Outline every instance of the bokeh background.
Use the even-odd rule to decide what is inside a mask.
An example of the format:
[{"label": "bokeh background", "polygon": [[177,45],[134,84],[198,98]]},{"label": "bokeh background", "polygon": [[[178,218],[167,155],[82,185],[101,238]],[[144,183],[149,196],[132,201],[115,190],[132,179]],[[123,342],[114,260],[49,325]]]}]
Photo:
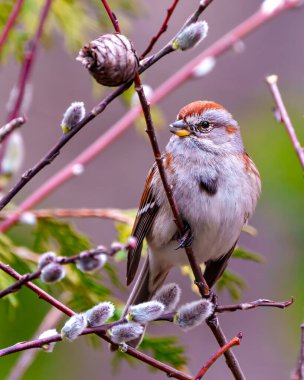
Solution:
[{"label": "bokeh background", "polygon": [[[215,68],[206,76],[188,81],[158,104],[164,118],[164,128],[157,130],[162,149],[170,137],[166,125],[175,119],[178,109],[188,102],[199,99],[210,99],[223,104],[239,121],[246,146],[261,172],[263,191],[257,210],[251,224],[258,229],[258,236],[242,235],[240,243],[246,248],[264,255],[266,263],[260,264],[236,260],[230,265],[246,279],[247,286],[240,299],[247,301],[262,298],[284,300],[294,295],[296,303],[286,310],[260,308],[256,310],[221,315],[220,320],[228,339],[242,330],[244,337],[241,346],[234,350],[248,379],[288,379],[296,361],[300,336],[300,327],[303,317],[303,275],[304,271],[303,248],[304,239],[303,198],[303,173],[283,126],[274,121],[272,110],[273,102],[264,80],[266,75],[274,73],[279,74],[279,84],[299,137],[304,139],[303,116],[304,84],[303,7],[281,14],[245,39],[242,54],[231,50],[217,60]],[[59,29],[53,33],[53,41],[47,40],[40,49],[31,80],[33,87],[33,98],[28,114],[28,122],[22,131],[26,155],[21,170],[29,169],[57,141],[61,133],[59,126],[63,112],[72,101],[84,101],[89,111],[103,95],[94,93],[92,82],[84,68],[75,59],[79,48],[67,48]],[[129,209],[137,207],[147,172],[153,160],[148,139],[136,128],[131,128],[86,167],[83,174],[66,183],[39,206],[43,207],[92,208],[111,207],[121,209]],[[23,379],[118,379],[133,378],[156,379],[165,377],[161,372],[151,372],[140,362],[133,369],[125,362],[113,375],[110,354],[105,344],[96,349],[83,338],[72,344],[68,343],[58,344],[53,355],[41,353]],[[210,27],[208,38],[196,48],[188,52],[170,54],[144,74],[143,82],[155,88],[206,47],[258,9],[262,1],[216,0],[203,15]],[[122,101],[117,100],[73,139],[54,162],[29,183],[15,200],[17,204],[83,150],[126,113],[127,107]],[[0,318],[1,324],[0,347],[30,338],[49,308],[28,290],[22,290],[19,308],[8,314],[0,303]],[[135,45],[138,52],[142,51],[163,20],[171,1],[155,1],[138,0],[133,4],[136,12],[116,12]],[[214,338],[205,326],[186,333],[167,324],[150,328],[150,333],[178,335],[185,346],[191,373],[196,373],[203,363],[217,348]],[[110,244],[116,237],[116,231],[111,222],[97,220],[73,221],[80,230],[88,234],[94,244]],[[11,57],[2,63],[0,74],[0,93],[1,125],[5,122],[8,95],[18,76],[19,63]],[[160,47],[175,33],[197,5],[197,0],[180,1],[167,31],[159,41],[155,50]],[[206,375],[206,379],[232,378],[222,357]],[[196,298],[190,289],[189,280],[175,270],[169,277],[182,284],[184,301]],[[13,355],[0,360],[0,378],[5,379],[17,356]],[[232,303],[229,294],[225,291],[219,295],[220,303]],[[101,33],[97,30],[90,30],[87,38],[92,39]],[[123,262],[119,267],[122,278],[125,270]],[[121,297],[127,300],[128,290]],[[62,25],[70,23],[67,16]],[[112,31],[110,24],[103,30]],[[121,2],[115,1],[115,7],[119,7]],[[99,13],[105,12],[100,4]]]}]

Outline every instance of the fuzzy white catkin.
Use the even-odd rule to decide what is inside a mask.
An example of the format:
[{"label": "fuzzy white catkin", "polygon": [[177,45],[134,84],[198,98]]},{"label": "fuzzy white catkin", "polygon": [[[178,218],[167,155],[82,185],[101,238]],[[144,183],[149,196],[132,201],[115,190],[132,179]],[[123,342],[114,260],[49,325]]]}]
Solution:
[{"label": "fuzzy white catkin", "polygon": [[153,320],[156,319],[162,315],[164,311],[165,307],[163,304],[155,300],[153,301],[154,300],[146,302],[136,305],[130,306],[128,316],[129,320],[140,323],[145,323]]},{"label": "fuzzy white catkin", "polygon": [[178,285],[174,283],[170,283],[161,287],[157,292],[154,297],[155,300],[158,301],[164,305],[166,313],[167,312],[173,311],[176,307],[180,299],[181,294],[181,290],[179,286]]},{"label": "fuzzy white catkin", "polygon": [[140,324],[133,322],[130,322],[122,324],[112,327],[109,331],[108,329],[108,333],[114,343],[118,344],[122,344],[129,341],[133,340],[139,337],[144,332],[144,328]]},{"label": "fuzzy white catkin", "polygon": [[183,50],[181,51],[187,50],[196,46],[204,39],[205,39],[208,33],[208,28],[209,30],[208,23],[205,21],[199,21],[194,23],[193,23],[188,26],[184,29],[180,31],[173,43],[173,48],[177,50]]},{"label": "fuzzy white catkin", "polygon": [[45,283],[53,283],[58,282],[63,279],[65,275],[65,271],[63,267],[59,264],[54,262],[50,262],[52,263],[48,264],[42,268],[40,279]]},{"label": "fuzzy white catkin", "polygon": [[199,325],[209,317],[211,316],[214,310],[214,304],[210,301],[206,299],[206,300],[195,301],[182,305],[178,310],[174,321],[177,325],[186,330],[193,328]]},{"label": "fuzzy white catkin", "polygon": [[40,256],[38,260],[38,269],[41,269],[52,262],[54,262],[56,259],[56,253],[51,251],[47,252],[43,253],[45,254],[40,255]]},{"label": "fuzzy white catkin", "polygon": [[67,109],[64,114],[63,117],[61,124],[61,127],[64,133],[66,133],[75,127],[77,123],[81,121],[84,118],[85,114],[85,110],[84,103],[82,102],[73,102]]},{"label": "fuzzy white catkin", "polygon": [[17,173],[20,169],[24,159],[24,146],[22,137],[19,131],[15,131],[9,136],[4,154],[1,165],[2,173],[8,176],[10,176]]},{"label": "fuzzy white catkin", "polygon": [[[57,335],[58,333],[56,329],[50,329],[43,332],[39,335],[38,339],[43,339],[52,337]],[[56,342],[52,342],[47,344],[46,344],[42,346],[42,348],[44,351],[49,353],[52,352],[55,346]]]},{"label": "fuzzy white catkin", "polygon": [[85,256],[85,255],[78,260],[77,259],[76,265],[78,269],[85,273],[91,273],[103,267],[105,264],[107,260],[107,256],[105,254],[101,254],[93,257],[89,257]]},{"label": "fuzzy white catkin", "polygon": [[61,334],[62,338],[65,338],[71,341],[75,340],[83,331],[87,326],[86,318],[85,318],[83,314],[75,314],[66,322],[61,331]]},{"label": "fuzzy white catkin", "polygon": [[90,327],[96,327],[100,326],[104,323],[114,315],[115,308],[113,304],[110,302],[103,302],[86,311],[84,315],[87,321],[87,325]]}]

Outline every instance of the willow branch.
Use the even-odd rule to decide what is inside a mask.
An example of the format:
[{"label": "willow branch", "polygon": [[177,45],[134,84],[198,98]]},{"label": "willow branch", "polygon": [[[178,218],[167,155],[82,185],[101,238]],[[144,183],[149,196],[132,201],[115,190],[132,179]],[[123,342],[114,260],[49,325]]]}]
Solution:
[{"label": "willow branch", "polygon": [[304,324],[302,324],[301,327],[301,334],[300,349],[298,361],[296,367],[293,372],[291,378],[293,380],[304,380]]},{"label": "willow branch", "polygon": [[[232,350],[229,349],[224,352],[225,359],[227,365],[233,374],[235,379],[238,380],[246,380],[246,378],[239,364],[237,359],[234,354]],[[226,344],[227,346],[227,341],[225,336],[219,324],[218,316],[214,315],[207,321],[208,328],[209,327],[210,328],[218,343],[220,347],[224,348]]]},{"label": "willow branch", "polygon": [[285,106],[279,89],[277,83],[279,78],[275,75],[271,75],[266,77],[266,81],[269,86],[271,92],[274,100],[276,104],[277,109],[279,113],[280,120],[284,124],[291,142],[300,162],[303,170],[304,168],[304,149],[301,145],[298,138],[289,116]]},{"label": "willow branch", "polygon": [[[116,209],[101,209],[97,208],[91,209],[86,208],[74,209],[66,209],[57,208],[53,209],[35,209],[28,212],[35,217],[39,219],[54,217],[59,218],[95,218],[106,219],[125,224],[131,224],[134,222],[134,218],[130,217],[125,214],[120,210]],[[4,211],[0,214],[0,218],[5,219],[11,216],[15,211]]]},{"label": "willow branch", "polygon": [[239,310],[248,310],[259,307],[270,307],[279,308],[283,309],[293,304],[294,301],[293,296],[289,301],[279,302],[272,301],[267,299],[260,299],[255,301],[242,303],[233,305],[230,305],[216,306],[215,312],[217,313],[232,312]]},{"label": "willow branch", "polygon": [[[101,246],[96,249],[88,250],[72,256],[67,257],[61,256],[56,257],[52,262],[63,265],[73,264],[80,260],[93,258],[101,255],[105,255],[111,257],[115,255],[119,251],[128,249],[128,245],[122,246],[124,245],[119,245],[109,249]],[[41,268],[32,273],[28,273],[23,275],[14,283],[8,287],[0,291],[0,299],[6,296],[19,290],[23,286],[32,281],[39,278],[42,272],[43,268]],[[0,269],[4,270],[4,264],[0,262]]]},{"label": "willow branch", "polygon": [[219,357],[220,357],[228,350],[234,346],[239,345],[240,345],[242,337],[242,333],[239,333],[239,334],[218,350],[207,362],[201,369],[195,377],[194,380],[200,380]]},{"label": "willow branch", "polygon": [[17,87],[17,94],[15,102],[8,116],[8,121],[12,120],[18,116],[23,99],[24,95],[25,88],[30,76],[32,68],[36,58],[37,49],[44,29],[45,23],[49,13],[52,4],[52,0],[46,0],[42,8],[37,28],[34,36],[32,40],[28,44],[26,50],[24,54],[24,58],[20,72]]},{"label": "willow branch", "polygon": [[[232,47],[237,41],[241,40],[247,35],[257,29],[262,25],[281,13],[296,6],[299,2],[294,0],[286,0],[270,13],[266,13],[261,7],[257,12],[235,28],[229,32],[208,48],[198,55],[179,71],[174,74],[160,86],[155,91],[151,99],[151,105],[155,104],[173,91],[188,79],[192,77],[194,69],[205,59],[211,57],[215,59],[220,56]],[[141,114],[141,108],[138,106],[133,108],[122,118],[82,153],[52,177],[21,203],[18,210],[0,225],[0,231],[3,232],[12,226],[19,218],[21,213],[31,208],[68,180],[75,175],[73,169],[74,165],[79,164],[84,165],[88,163],[124,133]],[[105,109],[107,105],[129,87],[132,83],[129,83],[120,87],[95,106],[91,112],[70,132],[65,135],[65,140],[57,146],[59,150],[85,125]],[[0,202],[0,210],[25,186],[27,182],[37,174],[48,162],[37,165],[32,169],[31,176],[25,180],[22,178]],[[142,62],[139,73],[143,72],[150,66],[155,63],[154,59],[148,58]],[[168,54],[169,50],[168,46],[162,53],[163,55]],[[160,60],[160,56],[156,53],[153,57],[157,56]]]},{"label": "willow branch", "polygon": [[13,119],[9,122],[0,128],[0,143],[1,143],[14,131],[20,127],[26,122],[26,118],[23,116],[21,117],[20,117]]},{"label": "willow branch", "polygon": [[154,46],[161,36],[161,35],[167,31],[169,21],[175,9],[178,4],[179,0],[174,0],[170,8],[167,9],[167,13],[166,17],[163,22],[158,32],[151,40],[149,44],[142,54],[140,56],[140,60],[142,60],[146,55],[150,53]]},{"label": "willow branch", "polygon": [[0,54],[3,47],[6,42],[9,33],[14,26],[23,6],[24,0],[17,0],[4,27],[0,36]]}]

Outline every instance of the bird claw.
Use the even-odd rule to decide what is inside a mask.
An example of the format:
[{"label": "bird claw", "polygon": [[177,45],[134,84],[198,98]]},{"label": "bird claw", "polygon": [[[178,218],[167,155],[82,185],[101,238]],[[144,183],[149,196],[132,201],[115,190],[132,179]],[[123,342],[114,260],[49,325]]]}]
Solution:
[{"label": "bird claw", "polygon": [[186,223],[185,224],[185,229],[183,235],[179,238],[177,239],[178,243],[178,245],[176,249],[174,250],[177,250],[181,248],[186,248],[191,246],[193,241],[193,237],[190,226]]}]

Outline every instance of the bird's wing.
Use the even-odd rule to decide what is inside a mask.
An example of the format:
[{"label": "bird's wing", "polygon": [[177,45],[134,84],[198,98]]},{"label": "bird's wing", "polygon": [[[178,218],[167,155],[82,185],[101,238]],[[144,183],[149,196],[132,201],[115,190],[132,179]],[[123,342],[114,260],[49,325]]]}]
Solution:
[{"label": "bird's wing", "polygon": [[210,260],[206,262],[206,266],[204,274],[204,277],[209,287],[211,288],[222,275],[224,272],[227,266],[229,260],[232,254],[237,243],[237,240],[232,247],[227,253],[216,260]]},{"label": "bird's wing", "polygon": [[133,226],[132,235],[137,239],[137,243],[135,248],[129,250],[128,254],[127,267],[127,286],[131,283],[137,271],[141,255],[143,241],[149,231],[153,221],[157,213],[159,207],[156,202],[155,195],[153,194],[151,184],[157,168],[156,164],[154,164],[150,171],[148,175],[143,193],[141,199],[138,212]]}]

